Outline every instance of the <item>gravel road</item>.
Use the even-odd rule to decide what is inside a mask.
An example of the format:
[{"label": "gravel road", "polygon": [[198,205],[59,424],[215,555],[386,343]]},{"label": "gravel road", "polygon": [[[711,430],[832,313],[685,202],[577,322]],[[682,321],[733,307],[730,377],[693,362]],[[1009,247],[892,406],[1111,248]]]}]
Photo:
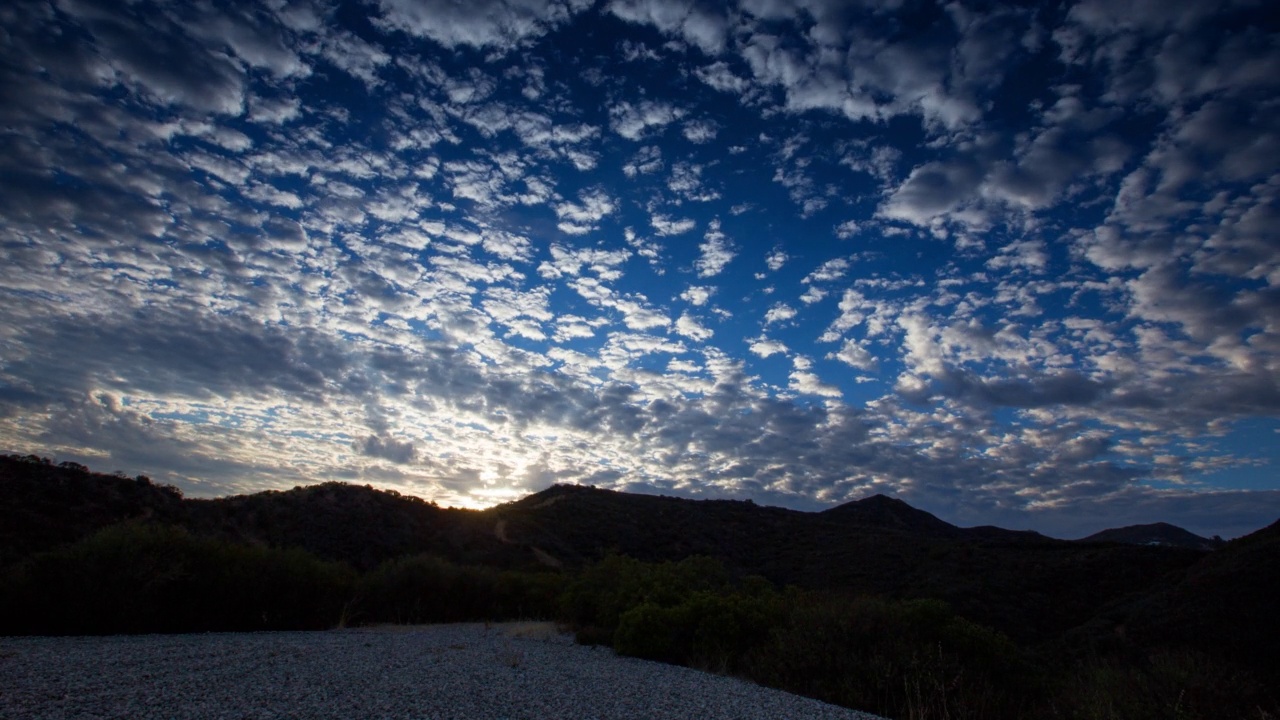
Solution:
[{"label": "gravel road", "polygon": [[809,718],[872,720],[876,717],[734,679],[663,664],[615,656],[610,649],[579,646],[544,624],[463,624],[306,632],[47,638],[0,638],[0,719],[148,718],[218,720],[289,718],[467,719],[562,718],[744,719]]}]

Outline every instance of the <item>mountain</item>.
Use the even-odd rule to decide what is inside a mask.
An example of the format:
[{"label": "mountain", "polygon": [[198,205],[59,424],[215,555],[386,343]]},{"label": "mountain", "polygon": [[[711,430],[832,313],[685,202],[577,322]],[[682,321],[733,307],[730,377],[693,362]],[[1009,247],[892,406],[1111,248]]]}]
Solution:
[{"label": "mountain", "polygon": [[52,464],[38,457],[0,456],[0,568],[31,554],[75,541],[107,526],[129,520],[150,519],[176,523],[183,515],[183,497],[176,488],[155,485],[147,478],[91,473],[83,466],[73,463]]},{"label": "mountain", "polygon": [[848,522],[867,527],[875,527],[943,538],[954,538],[963,535],[961,529],[944,521],[929,513],[915,508],[901,500],[881,494],[877,494],[866,498],[845,503],[836,507],[825,510],[820,513],[824,517],[842,522]]},{"label": "mountain", "polygon": [[1187,548],[1197,550],[1212,550],[1221,546],[1224,541],[1201,537],[1175,525],[1160,522],[1152,524],[1143,524],[1105,530],[1075,541],[1082,543],[1118,543],[1134,545],[1162,546]]},{"label": "mountain", "polygon": [[504,539],[572,567],[615,551],[647,561],[677,560],[696,554],[715,556],[740,573],[760,575],[778,584],[905,598],[926,597],[946,600],[967,616],[1025,640],[1047,639],[1087,621],[1108,603],[1141,592],[1167,574],[1181,571],[1201,557],[1199,552],[1178,548],[1082,544],[996,528],[959,529],[902,501],[880,495],[815,513],[755,505],[750,501],[702,500],[635,494],[575,486],[555,487],[483,512],[502,524]]},{"label": "mountain", "polygon": [[346,561],[358,570],[367,570],[384,561],[407,554],[430,553],[456,561],[509,566],[533,564],[533,560],[492,536],[492,521],[473,511],[438,507],[413,496],[336,482],[213,499],[185,499],[177,488],[153,484],[149,478],[94,473],[76,463],[53,464],[39,457],[0,456],[0,569],[35,553],[71,543],[110,525],[126,522],[148,522],[181,526],[199,534],[258,545],[301,548],[324,559]]},{"label": "mountain", "polygon": [[1268,668],[1275,687],[1280,687],[1280,615],[1275,611],[1276,599],[1280,597],[1280,525],[1280,521],[1251,534],[1231,540],[1212,553],[1202,553],[1201,558],[1181,573],[1166,577],[1145,592],[1102,612],[1112,626],[1124,629],[1128,636],[1145,645],[1185,645],[1224,656],[1253,667]]},{"label": "mountain", "polygon": [[900,500],[877,495],[814,513],[730,500],[698,500],[562,485],[483,511],[441,508],[416,498],[370,487],[331,483],[208,500],[182,498],[179,492],[140,478],[96,474],[76,465],[57,466],[37,458],[0,457],[0,560],[7,567],[32,554],[70,543],[112,523],[127,521],[179,525],[194,533],[258,545],[301,548],[321,558],[344,561],[364,571],[392,558],[425,553],[465,564],[502,568],[573,570],[614,551],[647,561],[673,561],[699,554],[717,558],[735,573],[760,575],[777,584],[898,598],[934,598],[950,602],[962,615],[1032,643],[1049,640],[1098,618],[1105,609],[1120,614],[1129,602],[1158,590],[1169,603],[1200,603],[1198,597],[1174,590],[1206,553],[1184,547],[1071,542],[997,528],[958,528]]}]

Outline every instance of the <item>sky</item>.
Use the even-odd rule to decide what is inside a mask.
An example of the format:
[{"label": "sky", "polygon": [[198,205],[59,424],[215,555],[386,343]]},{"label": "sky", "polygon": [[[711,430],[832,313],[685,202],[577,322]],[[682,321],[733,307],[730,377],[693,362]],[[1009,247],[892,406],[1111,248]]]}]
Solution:
[{"label": "sky", "polygon": [[14,1],[0,6],[0,449],[151,477],[203,498],[336,480],[395,490],[454,506],[488,507],[562,482],[697,498],[738,498],[810,511],[884,492],[964,526],[990,524],[1076,538],[1107,527],[1166,520],[1205,535],[1240,536],[1280,518],[1280,23],[1264,1],[1148,0],[1016,4],[825,0],[510,0]]}]

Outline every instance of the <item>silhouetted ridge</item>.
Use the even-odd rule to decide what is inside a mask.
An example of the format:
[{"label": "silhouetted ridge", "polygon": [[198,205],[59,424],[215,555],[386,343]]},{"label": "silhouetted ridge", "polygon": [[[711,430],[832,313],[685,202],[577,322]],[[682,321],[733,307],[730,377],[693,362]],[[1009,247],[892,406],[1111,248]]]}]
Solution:
[{"label": "silhouetted ridge", "polygon": [[[700,500],[614,491],[579,485],[558,485],[485,511],[442,508],[413,497],[371,487],[331,483],[210,500],[193,500],[143,479],[95,474],[77,466],[61,467],[38,458],[0,457],[0,530],[4,565],[82,538],[107,525],[124,521],[179,526],[194,534],[257,546],[302,549],[320,558],[345,562],[362,572],[393,558],[424,554],[457,563],[495,568],[574,571],[613,552],[646,561],[678,561],[698,554],[719,559],[735,576],[760,575],[777,584],[893,598],[930,598],[948,601],[960,614],[1030,642],[1054,638],[1095,618],[1102,611],[1180,581],[1190,566],[1207,557],[1202,551],[1179,547],[1073,542],[991,527],[960,529],[900,500],[876,495],[815,514],[735,500]],[[1227,575],[1226,587],[1240,583],[1239,608],[1253,608],[1246,569],[1266,554],[1242,553],[1246,546],[1270,547],[1280,543],[1280,524],[1234,542],[1240,568],[1211,565],[1209,575]],[[1203,606],[1194,587],[1167,596],[1172,605]],[[1205,622],[1231,624],[1232,616],[1220,614]]]},{"label": "silhouetted ridge", "polygon": [[821,512],[820,515],[829,519],[837,519],[843,522],[852,522],[872,527],[924,534],[939,537],[955,537],[962,533],[959,528],[946,522],[927,512],[913,507],[904,501],[881,494],[877,494],[872,496],[840,505]]},{"label": "silhouetted ridge", "polygon": [[1084,543],[1112,542],[1136,545],[1157,545],[1205,550],[1215,549],[1223,544],[1221,540],[1213,540],[1199,536],[1175,525],[1162,522],[1150,524],[1142,524],[1104,530],[1077,541]]}]

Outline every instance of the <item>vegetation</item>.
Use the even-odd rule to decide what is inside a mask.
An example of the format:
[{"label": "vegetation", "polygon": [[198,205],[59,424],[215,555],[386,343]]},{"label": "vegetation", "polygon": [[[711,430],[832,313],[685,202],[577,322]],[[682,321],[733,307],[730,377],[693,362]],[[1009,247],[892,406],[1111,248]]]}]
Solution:
[{"label": "vegetation", "polygon": [[1070,543],[996,529],[962,530],[898,502],[879,499],[818,516],[733,502],[703,503],[562,487],[486,512],[448,511],[391,493],[335,484],[212,501],[192,501],[145,478],[90,474],[84,467],[13,457],[0,461],[0,634],[78,634],[308,629],[360,624],[529,619],[558,619],[585,643],[609,645],[619,653],[724,673],[897,719],[1046,717],[1068,720],[1187,718],[1280,719],[1280,649],[1274,641],[1280,622],[1270,608],[1280,591],[1280,523],[1211,551]]},{"label": "vegetation", "polygon": [[355,574],[345,565],[322,561],[302,551],[247,546],[194,536],[180,528],[129,523],[105,529],[69,547],[39,554],[9,570],[0,589],[0,634],[83,634],[308,629],[332,627],[351,594]]},{"label": "vegetation", "polygon": [[500,570],[479,566],[462,566],[431,555],[416,555],[387,562],[363,576],[357,585],[354,599],[355,619],[364,622],[382,622],[410,624],[555,617],[563,577],[555,573]]}]

